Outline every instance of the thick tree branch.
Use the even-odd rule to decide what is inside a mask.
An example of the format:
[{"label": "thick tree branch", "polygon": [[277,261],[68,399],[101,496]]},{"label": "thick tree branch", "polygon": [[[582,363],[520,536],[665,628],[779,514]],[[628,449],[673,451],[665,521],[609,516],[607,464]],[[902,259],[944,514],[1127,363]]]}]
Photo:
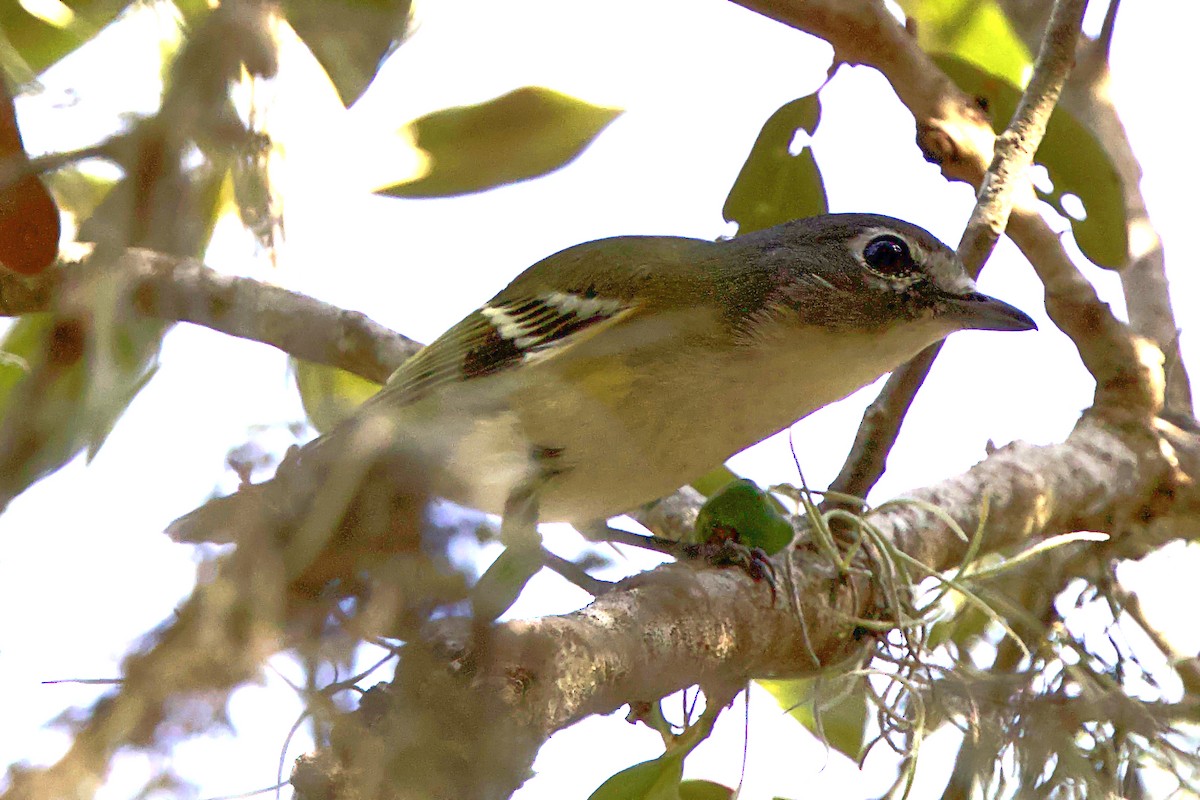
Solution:
[{"label": "thick tree branch", "polygon": [[[588,715],[608,713],[632,701],[651,700],[691,685],[736,686],[753,677],[809,675],[862,653],[848,616],[878,618],[887,613],[875,583],[868,578],[843,576],[814,551],[801,547],[777,556],[778,597],[739,570],[670,565],[625,581],[583,610],[563,616],[503,624],[486,638],[486,658],[472,651],[470,623],[444,623],[439,633],[450,642],[452,661],[475,665],[471,685],[503,698],[508,712],[500,722],[525,732],[516,757],[531,758],[539,741]],[[913,493],[913,497],[937,505],[970,531],[987,503],[988,513],[982,551],[1006,550],[1038,536],[1084,529],[1108,531],[1114,538],[1104,545],[1079,546],[1077,556],[1099,564],[1136,550],[1146,531],[1174,512],[1190,514],[1200,507],[1199,473],[1186,473],[1200,465],[1200,437],[1164,423],[1153,437],[1140,425],[1120,426],[1096,413],[1086,415],[1065,443],[1042,447],[1014,442],[964,474]],[[911,505],[893,505],[870,517],[887,538],[930,567],[944,569],[957,565],[965,546],[935,515]],[[300,771],[329,769],[329,762],[309,762]],[[494,796],[503,796],[515,786],[497,787]]]}]

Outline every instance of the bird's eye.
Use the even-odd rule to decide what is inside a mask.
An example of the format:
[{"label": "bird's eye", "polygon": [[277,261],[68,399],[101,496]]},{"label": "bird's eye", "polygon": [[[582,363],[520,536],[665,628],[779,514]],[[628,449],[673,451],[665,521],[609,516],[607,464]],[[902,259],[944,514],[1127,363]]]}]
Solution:
[{"label": "bird's eye", "polygon": [[906,276],[917,271],[908,245],[901,239],[892,235],[882,235],[871,240],[863,250],[863,258],[868,268],[885,277],[893,278]]}]

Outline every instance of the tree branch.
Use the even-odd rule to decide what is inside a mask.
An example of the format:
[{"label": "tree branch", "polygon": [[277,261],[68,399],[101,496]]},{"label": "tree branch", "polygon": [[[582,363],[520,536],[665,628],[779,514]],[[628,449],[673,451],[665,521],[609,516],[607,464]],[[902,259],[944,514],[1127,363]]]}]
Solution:
[{"label": "tree branch", "polygon": [[[222,274],[192,259],[176,257],[140,248],[129,248],[113,258],[108,268],[128,280],[133,306],[143,314],[169,322],[182,321],[201,325],[227,334],[268,344],[302,359],[340,368],[379,383],[422,346],[356,312],[342,309],[301,294],[251,279]],[[56,298],[86,276],[90,263],[66,264],[29,278],[6,271],[0,275],[0,314],[12,316],[53,310]]]},{"label": "tree branch", "polygon": [[[467,621],[444,622],[438,630],[450,651],[448,659],[469,674],[471,687],[503,699],[502,728],[522,730],[517,758],[530,759],[547,736],[589,715],[609,713],[627,703],[654,699],[693,685],[737,686],[754,677],[794,677],[810,675],[860,654],[865,643],[856,639],[848,616],[874,618],[886,615],[883,599],[872,578],[841,574],[812,550],[801,546],[775,557],[779,601],[763,584],[734,569],[700,569],[677,563],[625,580],[586,608],[568,615],[501,624],[485,638],[485,655],[471,648],[473,629]],[[1148,527],[1172,512],[1200,505],[1200,484],[1179,470],[1200,465],[1200,436],[1166,426],[1159,437],[1150,437],[1137,425],[1114,431],[1111,421],[1090,413],[1063,444],[1039,447],[1017,442],[1007,446],[964,474],[914,493],[913,497],[936,505],[969,531],[977,523],[987,497],[988,515],[981,552],[1000,551],[1042,535],[1085,529],[1109,531],[1114,539],[1103,545],[1080,546],[1079,552],[1103,564],[1139,540]],[[936,516],[914,505],[893,505],[870,516],[873,523],[901,549],[936,570],[958,565],[965,545]],[[371,740],[393,726],[380,726],[377,732],[355,728],[370,751],[389,751],[391,739]],[[334,755],[304,765],[301,770],[329,770]],[[1182,456],[1175,464],[1161,455],[1167,439]],[[341,763],[339,776],[353,785],[353,764]],[[516,785],[496,787],[487,796],[506,796]],[[407,704],[417,702],[399,679]],[[1165,491],[1172,497],[1168,505],[1157,504]],[[413,714],[411,708],[396,706],[395,714]]]},{"label": "tree branch", "polygon": [[[939,164],[945,177],[981,187],[995,155],[996,137],[980,109],[925,54],[879,0],[733,0],[738,4],[831,42],[836,58],[880,69],[917,120],[918,144],[929,160]],[[1071,262],[1056,235],[1043,220],[1031,190],[1016,193],[1007,232],[1030,261],[1046,287],[1048,313],[1057,326],[1070,337],[1097,383],[1096,403],[1124,409],[1145,420],[1161,409],[1161,396],[1154,377],[1156,356],[1139,345]],[[921,363],[931,363],[933,355],[927,351],[918,357],[913,376],[892,375],[876,408],[869,411],[836,486],[863,490],[882,466],[919,379]],[[1069,64],[1072,50],[1061,49],[1077,24],[1078,0],[1063,0],[1059,34],[1047,38],[1044,53],[1047,65],[1044,81],[1052,85],[1056,74]],[[1028,94],[1027,115],[1039,108]]]}]

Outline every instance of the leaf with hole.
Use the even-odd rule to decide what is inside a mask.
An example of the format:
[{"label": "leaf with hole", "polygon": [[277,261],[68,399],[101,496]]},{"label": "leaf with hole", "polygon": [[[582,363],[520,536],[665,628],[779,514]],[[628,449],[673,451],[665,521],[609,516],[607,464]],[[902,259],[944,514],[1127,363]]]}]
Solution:
[{"label": "leaf with hole", "polygon": [[915,21],[919,46],[927,52],[953,55],[970,62],[991,74],[1001,76],[1016,86],[1024,86],[1032,61],[1031,54],[1014,30],[1004,12],[995,0],[897,0],[907,17]]},{"label": "leaf with hole", "polygon": [[[1035,161],[1045,166],[1054,187],[1048,193],[1038,189],[1038,195],[1070,221],[1076,242],[1085,255],[1097,265],[1118,270],[1127,260],[1126,224],[1123,194],[1120,178],[1100,143],[1087,128],[1062,108],[1057,108],[1052,115]],[[1004,130],[1016,109],[1022,91],[1002,77],[990,74],[971,63],[952,55],[934,55],[935,62],[965,92],[984,101],[991,116],[993,127],[998,134]],[[1087,214],[1085,219],[1076,219],[1067,213],[1071,195],[1077,196]]]},{"label": "leaf with hole", "polygon": [[739,235],[796,219],[826,213],[828,206],[821,174],[809,146],[805,146],[800,152],[793,154],[793,143],[800,131],[811,134],[819,123],[820,113],[820,101],[815,94],[785,104],[772,115],[764,125],[728,195],[723,208],[725,220],[737,222]]}]

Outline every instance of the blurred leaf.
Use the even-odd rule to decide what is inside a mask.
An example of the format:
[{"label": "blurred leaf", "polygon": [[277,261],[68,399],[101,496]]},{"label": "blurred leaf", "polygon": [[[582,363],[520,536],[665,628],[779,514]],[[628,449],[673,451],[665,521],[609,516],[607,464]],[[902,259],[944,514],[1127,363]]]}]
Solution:
[{"label": "blurred leaf", "polygon": [[735,793],[734,789],[706,780],[688,780],[679,784],[679,797],[683,800],[731,800]]},{"label": "blurred leaf", "polygon": [[115,179],[96,176],[73,166],[67,166],[47,175],[46,179],[52,194],[61,208],[79,221],[92,215],[107,195],[119,182]]},{"label": "blurred leaf", "polygon": [[706,473],[698,479],[692,481],[690,485],[699,492],[706,497],[710,497],[732,481],[738,480],[739,476],[723,464]]},{"label": "blurred leaf", "polygon": [[[6,179],[0,182],[0,264],[17,272],[28,275],[39,273],[54,262],[58,252],[61,220],[55,202],[38,176],[30,174],[11,182]],[[7,82],[0,76],[0,164],[10,167],[29,165],[22,140],[12,99],[7,89]]]},{"label": "blurred leaf", "polygon": [[187,171],[182,169],[180,156],[170,138],[162,134],[158,120],[146,120],[130,134],[131,152],[128,163],[121,164],[128,173],[103,198],[91,217],[80,223],[79,241],[146,247],[174,255],[200,258],[207,246],[220,215],[222,204],[222,188],[228,168],[207,162]]},{"label": "blurred leaf", "polygon": [[[861,676],[833,676],[816,679],[784,680],[762,680],[757,682],[775,697],[781,708],[820,738],[834,749],[857,761],[862,750],[867,714],[867,695]],[[820,703],[820,726],[818,726],[814,703]]]},{"label": "blurred leaf", "polygon": [[794,535],[792,525],[779,511],[775,500],[751,480],[739,479],[726,484],[701,507],[695,525],[695,538],[697,542],[719,541],[723,539],[731,539],[751,548],[761,548],[768,556],[777,553],[790,543]]},{"label": "blurred leaf", "polygon": [[270,178],[269,161],[271,142],[267,137],[263,136],[244,152],[238,154],[234,160],[230,173],[233,194],[239,216],[243,224],[256,238],[261,246],[271,252],[282,238],[283,219],[281,198]]},{"label": "blurred leaf", "polygon": [[[32,367],[30,373],[5,365],[0,388],[0,436],[19,435],[15,447],[0,453],[6,460],[0,478],[4,498],[14,497],[35,481],[55,471],[85,450],[93,458],[131,401],[155,374],[161,339],[169,325],[141,316],[131,308],[123,280],[109,271],[88,271],[81,280],[90,281],[79,293],[87,299],[86,309],[20,318],[0,346]],[[81,241],[104,241],[143,246],[157,241],[164,252],[196,257],[203,253],[215,224],[222,172],[202,167],[183,178],[169,197],[169,205],[150,213],[142,194],[147,185],[129,176],[111,190],[81,227]]]},{"label": "blurred leaf", "polygon": [[957,645],[962,653],[975,644],[988,628],[991,620],[985,612],[976,605],[959,602],[959,611],[948,618],[940,620],[931,627],[928,639],[929,648],[935,648],[949,641]]},{"label": "blurred leaf", "polygon": [[622,112],[617,109],[598,107],[542,87],[524,87],[482,104],[452,108],[434,112],[410,123],[415,143],[430,156],[429,172],[412,180],[380,190],[382,194],[408,198],[439,197],[466,194],[544,175],[572,161]]},{"label": "blurred leaf", "polygon": [[292,358],[291,362],[304,409],[311,424],[321,433],[327,433],[348,417],[367,399],[380,390],[380,385],[354,374],[341,369]]},{"label": "blurred leaf", "polygon": [[368,87],[385,59],[405,38],[409,29],[411,0],[283,0],[282,9],[287,21],[312,52],[334,85],[344,105],[350,107]]},{"label": "blurred leaf", "polygon": [[507,546],[480,577],[470,592],[473,619],[478,623],[492,622],[511,607],[532,577],[542,569],[544,558],[540,545],[535,544],[531,546]]},{"label": "blurred leaf", "polygon": [[668,754],[659,758],[634,765],[611,776],[589,796],[589,800],[680,800],[680,784],[683,767],[683,758],[675,754]]},{"label": "blurred leaf", "polygon": [[387,56],[404,41],[409,32],[412,0],[283,0],[282,9],[288,22],[313,53],[333,84],[345,106],[349,107],[366,91]]},{"label": "blurred leaf", "polygon": [[785,104],[772,115],[764,125],[724,204],[723,215],[726,220],[737,222],[740,235],[800,218],[826,213],[828,206],[821,175],[809,146],[793,156],[791,148],[798,131],[814,132],[821,116],[819,100],[815,94]]},{"label": "blurred leaf", "polygon": [[930,53],[954,55],[975,65],[987,72],[1005,78],[1016,86],[1024,86],[1032,57],[995,0],[897,0],[905,14],[916,21],[917,38],[921,48]]},{"label": "blurred leaf", "polygon": [[[0,362],[0,419],[7,421],[14,414],[26,417],[19,427],[25,432],[19,453],[9,453],[3,484],[6,496],[15,496],[36,481],[60,468],[84,450],[93,458],[128,405],[154,374],[162,324],[147,321],[123,327],[119,336],[96,335],[105,325],[89,327],[82,320],[63,319],[47,313],[21,317],[9,330],[0,346],[6,355]],[[36,388],[21,385],[35,375],[12,361],[13,356],[32,366],[49,361],[56,366],[37,373],[40,382]],[[36,408],[28,407],[31,396],[36,396]]]},{"label": "blurred leaf", "polygon": [[[1045,166],[1054,187],[1049,194],[1038,191],[1038,195],[1070,220],[1077,244],[1087,257],[1099,266],[1114,269],[1122,267],[1127,261],[1126,224],[1122,188],[1119,176],[1101,145],[1086,127],[1060,107],[1055,110],[1048,124],[1045,136],[1036,156],[1036,162]],[[1015,112],[1021,93],[1015,85],[954,56],[935,56],[935,61],[965,92],[984,101],[997,134],[1002,132]],[[1063,209],[1062,198],[1069,193],[1080,198],[1087,215],[1084,221],[1075,220]]]},{"label": "blurred leaf", "polygon": [[37,5],[59,13],[52,18],[36,17],[27,10],[29,4],[16,0],[0,0],[0,56],[6,73],[22,82],[41,72],[92,38],[131,4],[131,0],[57,0]]},{"label": "blurred leaf", "polygon": [[173,4],[179,12],[182,18],[187,26],[193,26],[197,24],[212,11],[213,7],[208,0],[173,0]]}]

